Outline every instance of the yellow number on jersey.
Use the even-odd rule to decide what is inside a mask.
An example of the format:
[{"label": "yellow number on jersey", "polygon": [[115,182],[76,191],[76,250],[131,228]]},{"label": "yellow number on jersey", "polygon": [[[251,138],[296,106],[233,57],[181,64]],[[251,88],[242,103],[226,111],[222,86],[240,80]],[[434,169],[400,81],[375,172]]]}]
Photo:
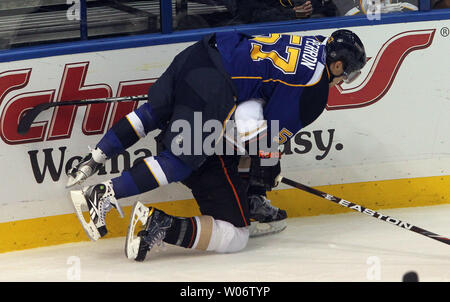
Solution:
[{"label": "yellow number on jersey", "polygon": [[278,142],[280,144],[284,144],[291,136],[292,138],[293,133],[285,128],[283,128],[279,133],[279,137]]},{"label": "yellow number on jersey", "polygon": [[[300,48],[290,47],[291,46],[286,47],[287,59],[282,56],[275,50],[268,52],[263,52],[261,44],[270,45],[276,44],[281,37],[281,34],[272,34],[268,37],[258,37],[251,40],[255,41],[260,43],[252,43],[251,56],[252,60],[257,61],[268,59],[273,63],[276,68],[280,69],[283,73],[290,74],[295,73],[298,64],[300,53]],[[291,45],[301,45],[301,36],[292,35],[290,41]]]}]

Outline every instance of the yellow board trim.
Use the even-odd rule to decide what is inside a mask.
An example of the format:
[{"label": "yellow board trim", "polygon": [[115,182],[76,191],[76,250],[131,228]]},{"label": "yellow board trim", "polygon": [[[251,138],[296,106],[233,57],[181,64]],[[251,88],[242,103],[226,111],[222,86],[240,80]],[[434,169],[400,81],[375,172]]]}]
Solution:
[{"label": "yellow board trim", "polygon": [[[413,207],[446,204],[450,204],[450,176],[436,176],[431,177],[390,180],[355,183],[336,185],[318,186],[319,190],[323,191],[374,210],[393,208]],[[0,232],[1,236],[0,253],[81,241],[89,241],[74,213],[55,216],[0,223]],[[267,194],[275,206],[285,209],[289,217],[312,216],[327,214],[335,214],[353,211],[311,194],[293,188],[291,189],[275,190]],[[194,199],[183,200],[170,202],[152,203],[151,206],[162,210],[172,215],[188,217],[201,215]],[[106,217],[108,232],[106,238],[119,237],[125,236],[127,229],[132,206],[123,207],[125,218],[121,219],[117,212],[113,209]]]}]

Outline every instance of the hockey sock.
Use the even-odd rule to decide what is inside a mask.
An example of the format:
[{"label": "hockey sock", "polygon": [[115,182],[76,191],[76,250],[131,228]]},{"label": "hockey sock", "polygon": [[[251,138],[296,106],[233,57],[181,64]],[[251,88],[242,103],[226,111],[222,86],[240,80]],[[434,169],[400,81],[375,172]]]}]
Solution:
[{"label": "hockey sock", "polygon": [[158,126],[159,121],[152,109],[150,103],[146,103],[121,119],[110,128],[97,145],[105,154],[108,158],[121,153],[145,136],[149,132],[156,129]]},{"label": "hockey sock", "polygon": [[156,156],[148,157],[134,165],[131,169],[123,172],[119,177],[112,179],[116,194],[116,198],[122,198],[139,194],[146,192],[167,184],[184,180],[191,174],[192,170],[179,159],[169,151],[165,150],[160,155]]},{"label": "hockey sock", "polygon": [[187,218],[173,217],[175,218],[171,228],[167,232],[165,237],[164,242],[175,245],[187,248],[203,250],[206,250],[210,241],[212,231],[212,227],[213,219],[211,216],[196,216]]},{"label": "hockey sock", "polygon": [[246,227],[237,228],[230,223],[222,220],[217,220],[210,216],[198,216],[187,218],[181,218],[175,217],[173,224],[168,230],[163,241],[167,243],[187,248],[223,253],[236,252],[242,250],[247,244],[249,236],[249,229]]}]

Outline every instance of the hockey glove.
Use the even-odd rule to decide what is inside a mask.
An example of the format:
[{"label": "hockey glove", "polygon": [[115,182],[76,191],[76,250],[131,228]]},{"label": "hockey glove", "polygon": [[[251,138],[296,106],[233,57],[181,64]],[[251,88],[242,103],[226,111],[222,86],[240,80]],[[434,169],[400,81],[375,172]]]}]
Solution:
[{"label": "hockey glove", "polygon": [[266,166],[261,165],[261,156],[251,156],[251,164],[249,176],[251,186],[259,186],[264,187],[265,191],[270,191],[278,185],[278,177],[281,172],[280,162],[279,159],[276,165]]}]

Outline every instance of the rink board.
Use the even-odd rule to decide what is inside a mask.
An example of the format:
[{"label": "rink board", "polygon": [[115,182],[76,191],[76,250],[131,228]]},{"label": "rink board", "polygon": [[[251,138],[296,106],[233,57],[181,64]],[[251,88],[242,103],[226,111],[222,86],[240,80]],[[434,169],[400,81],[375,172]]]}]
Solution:
[{"label": "rink board", "polygon": [[[408,179],[326,186],[319,186],[318,189],[372,209],[379,210],[393,208],[418,207],[450,203],[450,177],[430,177],[422,178]],[[74,213],[54,216],[15,221],[0,224],[0,232],[2,236],[2,244],[0,252],[5,252],[74,242],[89,241]],[[290,217],[299,217],[314,216],[324,214],[336,214],[354,211],[335,204],[331,202],[296,189],[285,189],[271,192],[268,195],[274,205],[285,209]],[[108,233],[104,238],[125,237],[131,212],[131,205],[123,208],[125,219],[121,218],[116,211],[111,211],[106,218]],[[198,207],[193,199],[178,201],[146,204],[151,205],[177,216],[192,216],[199,215]]]},{"label": "rink board", "polygon": [[[449,41],[443,29],[450,27],[449,20],[356,27],[351,28],[364,40],[369,61],[359,82],[332,89],[327,110],[314,123],[293,136],[282,161],[282,173],[290,178],[373,209],[418,206],[448,203],[450,155],[450,121],[446,115],[450,110],[448,79],[450,75]],[[112,124],[138,104],[103,105],[49,110],[39,116],[27,136],[23,137],[16,133],[17,122],[24,110],[37,104],[75,99],[144,94],[162,73],[176,54],[192,43],[173,44],[48,57],[0,64],[1,156],[0,166],[2,174],[0,213],[1,252],[76,241],[88,240],[76,219],[68,197],[65,172],[88,151],[87,145],[93,147]],[[128,215],[131,203],[137,199],[147,203],[154,203],[173,214],[183,216],[197,215],[198,211],[189,191],[178,183],[121,201]],[[290,217],[338,213],[345,209],[297,190],[281,186],[270,194],[274,204],[287,209]],[[127,154],[107,164],[105,171],[90,180],[88,184],[118,176],[123,168],[132,165],[135,161],[153,154],[156,150],[152,137],[158,133],[153,133],[128,150]],[[122,219],[113,211],[107,218],[111,236],[123,236],[129,219]],[[316,34],[329,35],[333,30],[328,29],[311,32],[298,32],[299,35]]]}]

